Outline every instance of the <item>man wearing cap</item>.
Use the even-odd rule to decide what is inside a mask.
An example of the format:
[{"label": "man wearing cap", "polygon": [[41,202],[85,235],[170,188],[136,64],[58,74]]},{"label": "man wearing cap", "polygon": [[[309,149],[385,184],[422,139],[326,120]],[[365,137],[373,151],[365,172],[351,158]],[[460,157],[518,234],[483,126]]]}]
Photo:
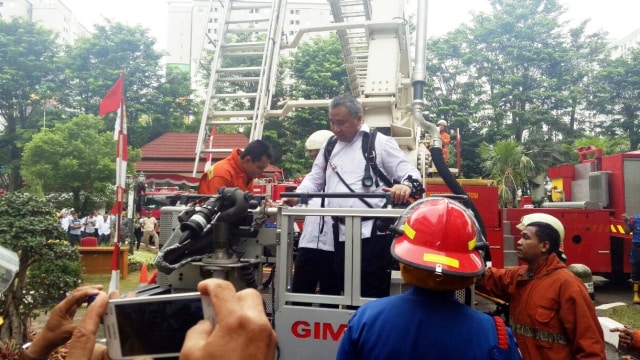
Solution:
[{"label": "man wearing cap", "polygon": [[418,201],[405,211],[406,221],[402,227],[403,233],[394,240],[391,247],[391,255],[400,262],[400,270],[404,283],[412,287],[405,293],[369,302],[360,307],[351,318],[341,341],[337,356],[338,360],[355,359],[521,359],[513,335],[500,318],[493,318],[459,302],[455,296],[455,290],[469,287],[485,270],[482,256],[476,247],[477,229],[470,213],[459,203],[451,199],[434,197]]},{"label": "man wearing cap", "polygon": [[489,295],[510,303],[510,323],[524,359],[605,359],[605,346],[602,329],[598,321],[593,303],[582,281],[569,270],[561,259],[565,257],[560,248],[564,237],[564,227],[558,219],[550,215],[541,213],[533,213],[523,217],[518,227],[522,231],[520,239],[516,242],[516,254],[526,265],[503,269],[489,268],[476,289]]},{"label": "man wearing cap", "polygon": [[632,242],[632,246],[629,255],[629,259],[631,266],[631,279],[633,283],[633,304],[640,304],[639,285],[640,287],[640,215],[630,216],[624,212],[621,217],[625,225],[625,231],[628,233],[633,233]]}]

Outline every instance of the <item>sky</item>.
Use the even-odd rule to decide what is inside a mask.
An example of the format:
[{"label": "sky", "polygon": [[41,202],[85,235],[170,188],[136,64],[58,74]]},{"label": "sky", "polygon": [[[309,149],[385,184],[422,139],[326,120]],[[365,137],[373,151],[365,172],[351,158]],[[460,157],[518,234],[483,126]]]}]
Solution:
[{"label": "sky", "polygon": [[[107,1],[85,0],[62,0],[76,15],[82,24],[91,29],[93,23],[100,23],[103,16],[130,25],[135,25],[139,24],[150,29],[152,34],[158,41],[158,49],[165,49],[166,44],[168,8],[167,0],[113,0]],[[592,19],[588,31],[606,30],[612,39],[619,39],[640,28],[638,17],[640,13],[640,0],[559,0],[568,9],[565,20],[577,23],[582,20]],[[471,21],[472,12],[487,12],[491,10],[487,0],[428,0],[428,14],[427,37],[438,36],[456,28],[459,24]],[[416,0],[409,0],[407,10],[416,7]],[[391,1],[389,0],[374,0],[378,1]]]}]

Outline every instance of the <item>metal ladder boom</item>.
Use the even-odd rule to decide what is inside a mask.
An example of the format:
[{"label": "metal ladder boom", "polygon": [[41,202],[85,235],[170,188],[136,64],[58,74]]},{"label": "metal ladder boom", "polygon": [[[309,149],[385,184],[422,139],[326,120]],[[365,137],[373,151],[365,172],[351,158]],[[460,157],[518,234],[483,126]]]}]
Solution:
[{"label": "metal ladder boom", "polygon": [[204,154],[219,153],[228,153],[230,149],[214,149],[208,145],[212,131],[217,125],[251,126],[250,140],[261,139],[265,116],[269,109],[276,83],[281,37],[287,0],[218,0],[224,14],[221,18],[213,58],[210,64],[208,83],[198,137],[193,175],[196,176],[200,159]]},{"label": "metal ladder boom", "polygon": [[[367,66],[369,53],[368,44],[368,35],[365,28],[354,28],[356,29],[338,30],[337,34],[341,44],[345,65],[353,96],[359,97],[363,95],[367,76]],[[369,0],[329,0],[330,6],[333,17],[335,23],[358,22],[371,21],[371,6]]]}]

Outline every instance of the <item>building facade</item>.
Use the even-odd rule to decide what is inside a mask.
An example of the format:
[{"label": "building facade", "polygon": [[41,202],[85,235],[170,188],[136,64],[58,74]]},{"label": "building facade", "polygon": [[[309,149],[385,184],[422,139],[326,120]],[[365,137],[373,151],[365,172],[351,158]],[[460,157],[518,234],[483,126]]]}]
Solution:
[{"label": "building facade", "polygon": [[62,1],[58,0],[0,0],[0,18],[7,20],[14,18],[20,18],[38,23],[44,28],[54,31],[58,34],[58,42],[62,44],[71,44],[75,42],[78,37],[90,34],[85,27],[80,23],[75,15]]},{"label": "building facade", "polygon": [[[221,22],[224,12],[219,1],[201,0],[168,0],[169,8],[166,64],[168,68],[180,69],[190,72],[194,87],[199,88],[195,81],[200,60],[205,57],[208,50],[212,50],[219,31],[221,31]],[[307,0],[305,1],[288,1],[282,41],[292,39],[300,28],[325,24],[332,20],[329,5],[326,0]],[[246,19],[261,18],[260,9],[246,8]]]}]

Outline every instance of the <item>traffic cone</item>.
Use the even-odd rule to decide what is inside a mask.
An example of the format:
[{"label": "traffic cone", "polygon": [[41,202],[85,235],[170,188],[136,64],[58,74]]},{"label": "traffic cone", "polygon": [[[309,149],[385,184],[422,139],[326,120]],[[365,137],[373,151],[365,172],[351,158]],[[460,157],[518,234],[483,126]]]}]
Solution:
[{"label": "traffic cone", "polygon": [[633,281],[633,303],[636,304],[640,304],[640,296],[639,292],[640,288],[640,282],[636,281]]},{"label": "traffic cone", "polygon": [[141,286],[147,285],[148,281],[148,271],[146,263],[143,263],[141,269],[139,283],[140,287]]}]

